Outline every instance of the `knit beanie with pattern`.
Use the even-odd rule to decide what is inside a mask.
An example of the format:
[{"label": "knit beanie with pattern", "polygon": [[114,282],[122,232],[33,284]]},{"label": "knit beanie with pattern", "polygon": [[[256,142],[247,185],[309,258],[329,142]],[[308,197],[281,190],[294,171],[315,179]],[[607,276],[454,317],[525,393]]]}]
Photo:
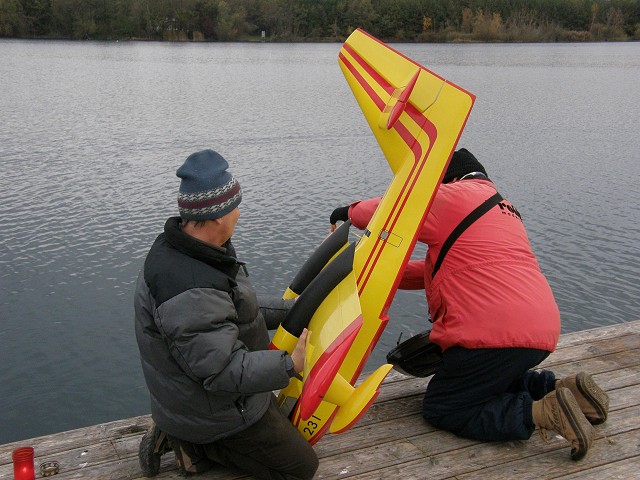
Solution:
[{"label": "knit beanie with pattern", "polygon": [[242,196],[241,188],[238,182],[228,170],[228,163],[222,156],[213,150],[208,149],[191,154],[177,171],[176,175],[181,178],[178,199],[178,205],[180,216],[185,220],[193,220],[200,221],[220,218],[232,211],[240,204]]},{"label": "knit beanie with pattern", "polygon": [[446,172],[442,181],[442,183],[449,183],[455,178],[459,179],[468,173],[477,172],[483,173],[486,177],[487,173],[481,163],[476,159],[474,155],[465,148],[462,148],[454,152]]}]

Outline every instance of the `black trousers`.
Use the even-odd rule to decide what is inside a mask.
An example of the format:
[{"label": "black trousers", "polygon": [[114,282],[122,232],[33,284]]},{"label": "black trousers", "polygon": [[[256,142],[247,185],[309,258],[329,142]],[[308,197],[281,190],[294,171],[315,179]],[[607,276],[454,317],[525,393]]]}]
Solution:
[{"label": "black trousers", "polygon": [[274,396],[268,410],[259,421],[243,431],[203,447],[207,457],[211,460],[224,465],[237,467],[252,474],[259,479],[305,480],[313,478],[319,464],[317,456],[313,448],[287,418],[279,411]]},{"label": "black trousers", "polygon": [[524,440],[530,438],[535,428],[532,416],[532,403],[556,388],[554,372],[544,370],[538,371],[531,370],[548,356],[550,352],[541,350],[521,348],[489,349],[467,349],[460,347],[451,347],[444,352],[441,366],[428,385],[423,402],[423,416],[430,424],[464,437],[484,441]]}]

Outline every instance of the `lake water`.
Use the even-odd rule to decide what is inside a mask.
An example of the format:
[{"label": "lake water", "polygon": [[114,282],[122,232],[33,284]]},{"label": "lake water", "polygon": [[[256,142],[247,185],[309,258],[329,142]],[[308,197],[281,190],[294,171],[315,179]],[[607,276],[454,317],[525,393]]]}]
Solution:
[{"label": "lake water", "polygon": [[[383,193],[392,175],[337,65],[338,44],[198,44],[57,42],[0,40],[0,369],[0,444],[149,412],[148,395],[141,372],[133,330],[132,289],[146,252],[168,216],[176,214],[177,168],[188,154],[210,146],[226,156],[245,191],[240,222],[234,240],[259,292],[281,294],[304,261],[327,234],[330,211],[350,201]],[[566,332],[640,319],[640,133],[640,43],[604,44],[443,45],[396,44],[398,50],[478,96],[460,143],[476,154],[501,192],[521,211],[536,255],[556,295]],[[402,331],[405,336],[425,329],[426,303],[422,292],[399,292],[391,309],[391,320],[366,369],[380,365]]]}]

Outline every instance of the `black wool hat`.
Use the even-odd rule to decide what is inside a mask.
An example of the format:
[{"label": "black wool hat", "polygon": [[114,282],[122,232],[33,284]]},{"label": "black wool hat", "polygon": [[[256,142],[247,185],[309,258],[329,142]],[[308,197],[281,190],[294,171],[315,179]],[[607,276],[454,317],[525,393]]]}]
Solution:
[{"label": "black wool hat", "polygon": [[474,155],[465,148],[461,148],[454,153],[441,183],[448,183],[457,178],[458,179],[467,174],[475,172],[480,172],[486,176],[487,174],[481,163],[476,159]]}]

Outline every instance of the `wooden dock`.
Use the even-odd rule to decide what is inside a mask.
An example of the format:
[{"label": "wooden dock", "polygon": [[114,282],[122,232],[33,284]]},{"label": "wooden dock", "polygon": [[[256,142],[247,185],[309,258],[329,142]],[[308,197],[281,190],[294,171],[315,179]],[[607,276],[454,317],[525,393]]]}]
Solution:
[{"label": "wooden dock", "polygon": [[[591,373],[610,397],[610,416],[606,423],[596,427],[597,438],[585,459],[575,462],[570,459],[568,443],[556,436],[545,444],[536,430],[529,441],[485,443],[463,439],[427,425],[420,415],[422,397],[428,379],[417,379],[392,373],[383,385],[380,396],[362,420],[352,429],[342,435],[326,435],[315,447],[321,461],[316,479],[476,479],[480,478],[503,479],[623,479],[640,478],[640,321],[563,335],[557,350],[542,365],[553,370],[560,377],[583,370]],[[42,462],[56,460],[60,466],[60,473],[50,478],[58,480],[75,479],[141,479],[137,456],[140,439],[151,423],[149,416],[141,416],[0,446],[0,479],[13,479],[11,451],[19,446],[34,446],[36,470]],[[220,467],[194,478],[222,480],[250,478],[240,472]],[[175,468],[173,453],[163,456],[160,479],[181,479]]]}]

